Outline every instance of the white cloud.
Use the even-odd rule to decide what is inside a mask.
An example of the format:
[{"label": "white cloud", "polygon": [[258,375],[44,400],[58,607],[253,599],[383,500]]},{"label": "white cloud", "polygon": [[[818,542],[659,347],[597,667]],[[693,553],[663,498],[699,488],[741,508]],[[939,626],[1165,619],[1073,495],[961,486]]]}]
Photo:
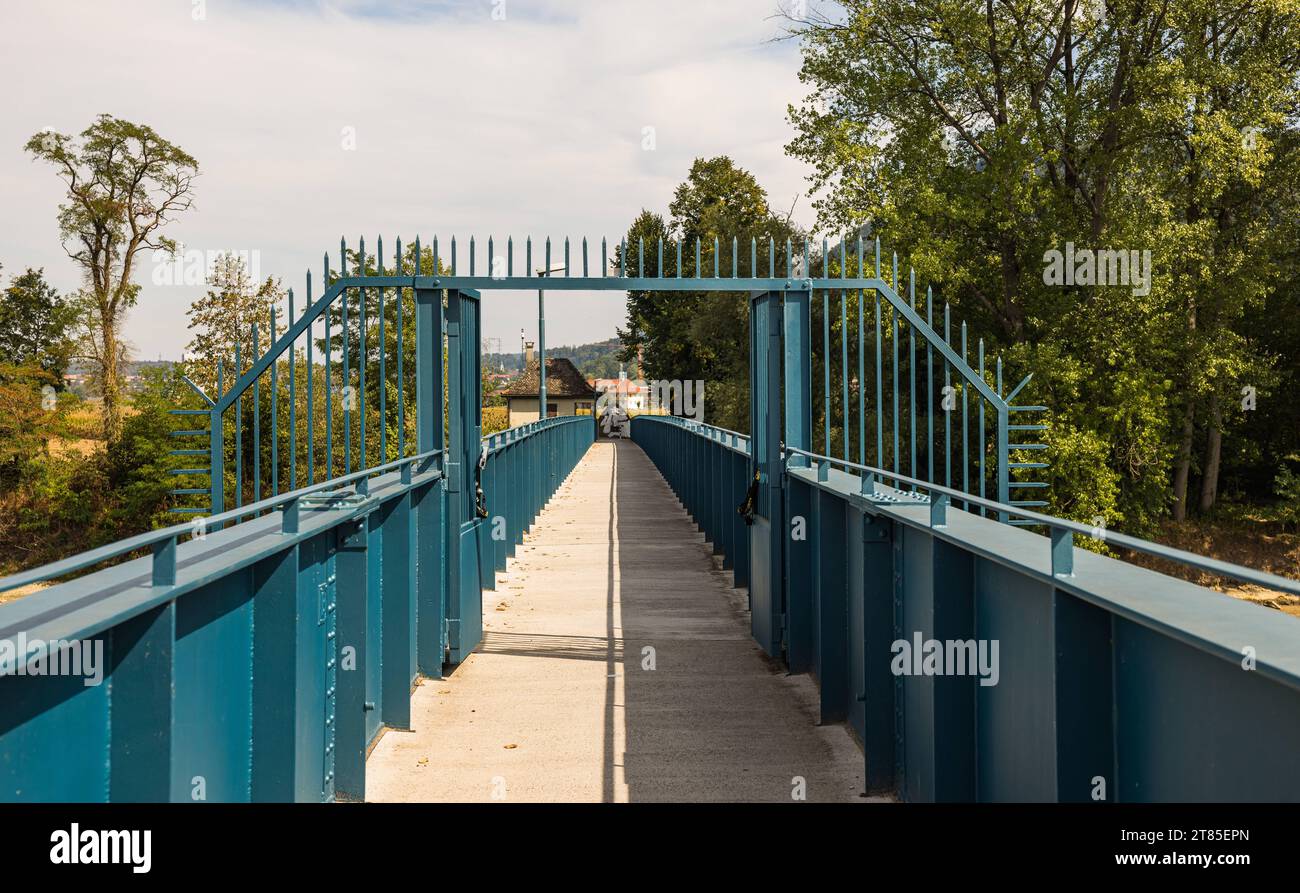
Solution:
[{"label": "white cloud", "polygon": [[[77,133],[101,111],[149,124],[200,160],[196,208],[168,230],[189,247],[259,250],[262,273],[279,275],[301,294],[304,269],[319,271],[324,251],[336,256],[339,237],[383,235],[389,251],[394,237],[505,236],[617,238],[643,206],[663,211],[694,157],[729,154],[768,187],[774,205],[785,209],[805,187],[803,166],[782,154],[790,134],[784,108],[801,97],[796,46],[769,42],[780,31],[775,0],[570,0],[506,0],[506,21],[492,21],[493,0],[354,0],[333,3],[206,1],[206,20],[193,21],[188,0],[137,0],[130,4],[94,2],[0,5],[0,78],[10,85],[0,129],[0,260],[8,274],[39,265],[62,290],[78,286],[77,273],[60,249],[54,216],[63,190],[51,170],[32,161],[20,148],[31,134],[47,126]],[[127,334],[141,358],[177,357],[187,338],[184,311],[200,289],[154,287],[145,269],[141,302],[128,321]],[[552,345],[610,337],[623,317],[623,293],[556,294],[548,303],[547,342]],[[535,295],[503,294],[487,301],[484,331],[512,349],[520,327],[535,332]],[[641,151],[641,133],[644,126],[656,127],[657,151]],[[343,127],[356,128],[356,152],[340,149]]]}]

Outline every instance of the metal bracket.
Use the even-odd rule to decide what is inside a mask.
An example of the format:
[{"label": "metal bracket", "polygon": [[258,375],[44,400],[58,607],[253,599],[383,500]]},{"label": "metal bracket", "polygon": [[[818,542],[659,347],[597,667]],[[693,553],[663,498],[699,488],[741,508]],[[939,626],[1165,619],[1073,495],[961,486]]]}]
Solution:
[{"label": "metal bracket", "polygon": [[893,523],[877,516],[869,514],[864,516],[863,529],[863,542],[887,544],[892,543],[892,535]]},{"label": "metal bracket", "polygon": [[847,501],[856,508],[862,508],[868,505],[929,505],[931,501],[929,495],[915,492],[901,491],[894,493],[885,493],[878,490],[868,494],[847,494]]},{"label": "metal bracket", "polygon": [[369,495],[359,493],[354,490],[344,490],[325,493],[309,494],[300,499],[300,508],[307,509],[349,510],[360,507],[373,500]]},{"label": "metal bracket", "polygon": [[337,578],[335,574],[331,574],[326,580],[317,586],[317,612],[318,626],[324,625],[326,618],[328,607],[332,599],[331,597],[333,593]]}]

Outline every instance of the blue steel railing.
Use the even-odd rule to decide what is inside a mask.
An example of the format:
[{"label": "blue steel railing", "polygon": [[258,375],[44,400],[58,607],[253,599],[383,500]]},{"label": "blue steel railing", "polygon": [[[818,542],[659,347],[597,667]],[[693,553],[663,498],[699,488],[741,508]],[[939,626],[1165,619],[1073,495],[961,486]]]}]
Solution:
[{"label": "blue steel railing", "polygon": [[664,424],[652,427],[633,423],[633,439],[664,473],[665,480],[690,514],[698,520],[715,553],[722,556],[724,568],[733,570],[736,587],[748,587],[750,578],[749,541],[745,519],[735,510],[750,481],[750,438],[741,433],[673,416],[654,416]]},{"label": "blue steel railing", "polygon": [[[57,580],[148,548],[152,550],[150,586],[169,586],[174,584],[176,576],[177,548],[183,538],[201,539],[206,536],[208,527],[219,529],[228,523],[237,523],[270,511],[281,511],[283,533],[296,533],[303,501],[312,497],[335,493],[350,484],[354,484],[358,495],[366,495],[371,477],[396,470],[403,482],[410,483],[417,465],[427,472],[442,451],[434,450],[328,480],[287,493],[276,495],[244,507],[194,521],[154,530],[32,569],[0,578],[0,593],[33,584]],[[0,675],[12,667],[0,658]]]},{"label": "blue steel railing", "polygon": [[[1300,581],[1226,562],[1113,531],[1100,532],[1097,527],[974,496],[962,491],[903,476],[884,470],[795,448],[787,448],[783,455],[787,464],[795,455],[814,460],[819,482],[827,480],[832,466],[858,472],[861,495],[870,500],[896,502],[923,489],[927,491],[931,527],[945,527],[947,510],[955,501],[1018,517],[1048,530],[1051,565],[1054,576],[1073,576],[1074,535],[1078,534],[1112,545],[1243,582],[1300,596]],[[881,487],[884,480],[894,481],[895,487]],[[904,495],[903,487],[912,488]]]},{"label": "blue steel railing", "polygon": [[[782,650],[792,672],[811,672],[819,683],[822,721],[847,721],[864,744],[868,788],[915,801],[1129,801],[1300,800],[1300,620],[1073,545],[1073,536],[1097,533],[1085,525],[857,463],[787,447],[782,462],[784,549]],[[631,431],[714,544],[741,540],[735,519],[746,479],[716,472],[736,450],[708,426],[665,417],[637,417]],[[1106,543],[1282,592],[1300,594],[1300,582],[1107,531]],[[954,642],[999,655],[996,685],[946,667],[941,659]],[[1050,531],[1046,537],[954,507],[959,501],[1027,520]],[[938,673],[901,656],[938,642]]]},{"label": "blue steel railing", "polygon": [[[481,479],[485,497],[480,515],[485,519],[491,548],[480,551],[483,588],[491,592],[496,589],[495,571],[504,571],[531,519],[536,516],[595,439],[595,416],[550,417],[483,437],[484,462]],[[529,439],[529,429],[549,430],[558,428],[558,436],[543,440]]]},{"label": "blue steel railing", "polygon": [[[983,337],[974,341],[974,366],[966,323],[961,322],[955,344],[951,306],[941,307],[942,334],[936,329],[934,293],[926,287],[923,301],[918,298],[915,269],[908,269],[905,286],[896,253],[885,270],[879,239],[874,242],[874,260],[865,257],[863,239],[857,239],[855,255],[843,239],[833,246],[823,239],[820,254],[822,277],[810,294],[813,327],[821,320],[821,375],[813,374],[808,384],[814,404],[820,402],[822,424],[810,433],[825,454],[866,463],[870,454],[879,468],[891,467],[895,476],[905,467],[910,478],[984,497],[991,488],[1000,504],[1023,507],[1046,507],[1046,481],[1024,479],[1021,474],[1047,470],[1046,444],[1020,434],[1045,432],[1046,423],[1015,420],[1048,410],[1046,406],[1018,405],[1013,401],[1032,380],[1032,372],[1007,391],[1001,355],[988,367]],[[850,285],[850,274],[865,275],[868,269],[881,284],[866,288]],[[1032,522],[999,512],[998,519],[1022,526]],[[804,246],[805,264],[816,265],[809,245]],[[1031,498],[1021,498],[1020,490],[1032,490]],[[868,311],[868,297],[874,300],[874,310]],[[967,505],[985,506],[973,499]]]},{"label": "blue steel railing", "polygon": [[[446,578],[447,496],[441,451],[432,451],[348,474],[209,518],[204,531],[187,524],[167,528],[0,580],[0,591],[68,576],[147,549],[153,554],[95,570],[0,607],[0,801],[311,801],[364,798],[365,750],[384,727],[410,728],[410,688],[418,675],[440,677],[447,652],[448,600],[455,588]],[[545,419],[487,438],[481,482],[490,517],[500,517],[502,538],[489,537],[489,524],[477,541],[484,568],[498,568],[593,439],[593,420],[586,418]],[[480,593],[461,594],[460,607],[481,612]]]}]

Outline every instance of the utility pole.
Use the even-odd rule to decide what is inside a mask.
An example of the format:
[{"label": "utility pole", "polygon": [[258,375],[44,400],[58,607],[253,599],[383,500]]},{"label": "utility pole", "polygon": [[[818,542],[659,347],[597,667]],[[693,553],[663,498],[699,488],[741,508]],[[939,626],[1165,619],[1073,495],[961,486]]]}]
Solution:
[{"label": "utility pole", "polygon": [[[548,417],[547,408],[545,336],[544,290],[539,289],[538,296],[539,329],[538,342],[539,372],[539,419],[544,419]],[[538,270],[538,277],[544,277],[566,268],[562,265],[546,269]]]}]

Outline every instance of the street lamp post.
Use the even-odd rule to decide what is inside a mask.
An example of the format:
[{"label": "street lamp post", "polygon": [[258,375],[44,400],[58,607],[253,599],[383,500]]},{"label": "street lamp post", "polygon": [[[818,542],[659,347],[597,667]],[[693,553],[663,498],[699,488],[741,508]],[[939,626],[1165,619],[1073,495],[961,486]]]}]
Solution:
[{"label": "street lamp post", "polygon": [[[547,403],[545,353],[545,325],[544,290],[538,289],[538,298],[539,329],[538,342],[539,372],[539,419],[548,418]],[[562,265],[546,269],[538,270],[538,277],[544,277],[566,268]]]}]

